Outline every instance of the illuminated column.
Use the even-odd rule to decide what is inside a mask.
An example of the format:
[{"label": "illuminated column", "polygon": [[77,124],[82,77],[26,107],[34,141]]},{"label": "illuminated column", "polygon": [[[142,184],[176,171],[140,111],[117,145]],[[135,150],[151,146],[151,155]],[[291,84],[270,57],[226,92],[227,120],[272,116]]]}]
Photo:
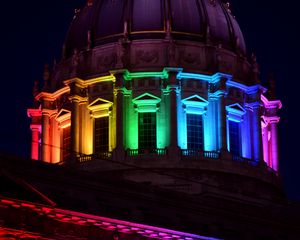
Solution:
[{"label": "illuminated column", "polygon": [[212,93],[209,97],[209,103],[207,108],[205,126],[205,130],[204,134],[205,138],[204,137],[205,143],[204,151],[217,151],[219,148],[217,129],[218,124],[217,123],[217,119],[218,109],[216,109],[218,105],[217,106],[218,99]]},{"label": "illuminated column", "polygon": [[264,160],[267,165],[271,167],[273,166],[270,166],[269,155],[269,141],[268,136],[269,138],[268,123],[266,122],[262,122],[262,136],[263,150],[263,154]]},{"label": "illuminated column", "polygon": [[220,89],[218,93],[219,99],[219,134],[221,135],[220,142],[220,149],[223,153],[224,152],[228,151],[227,146],[227,121],[226,102],[225,96],[226,84],[226,80],[227,79],[221,78],[220,83]]},{"label": "illuminated column", "polygon": [[123,90],[121,89],[117,89],[116,92],[116,100],[117,104],[116,109],[117,110],[116,115],[117,115],[116,122],[116,148],[119,149],[123,149],[123,111]]},{"label": "illuminated column", "polygon": [[49,111],[45,110],[42,110],[42,161],[49,162],[50,162],[50,124],[49,119],[50,121],[50,115]]},{"label": "illuminated column", "polygon": [[277,116],[277,112],[282,108],[282,104],[280,100],[268,100],[265,96],[261,95],[261,100],[263,104],[264,108],[264,110],[263,123],[268,127],[264,128],[269,130],[264,132],[264,134],[268,137],[267,139],[265,135],[264,137],[264,155],[265,157],[267,153],[268,155],[268,162],[270,167],[277,171],[279,170],[278,144],[278,140],[277,125],[281,118]]},{"label": "illuminated column", "polygon": [[79,153],[79,112],[79,100],[76,96],[72,96],[74,97],[71,97],[72,104],[71,115],[71,153],[72,161],[75,161],[78,153]]},{"label": "illuminated column", "polygon": [[39,136],[41,132],[41,121],[42,113],[40,109],[28,109],[27,112],[28,117],[32,118],[31,119],[31,123],[30,127],[32,132],[32,136],[31,153],[31,158],[36,160],[40,160],[40,150],[39,146],[40,142],[39,143],[40,138]]},{"label": "illuminated column", "polygon": [[252,152],[251,133],[252,131],[250,125],[251,127],[251,123],[252,119],[251,120],[252,112],[252,108],[247,104],[245,104],[245,114],[242,121],[241,122],[241,143],[242,157],[250,159],[252,158]]},{"label": "illuminated column", "polygon": [[58,123],[56,119],[56,115],[51,117],[50,122],[51,144],[51,163],[56,163],[60,161],[60,135]]},{"label": "illuminated column", "polygon": [[170,136],[170,146],[172,147],[176,147],[178,146],[178,142],[177,123],[177,88],[173,87],[171,87],[170,90],[170,129],[171,127]]},{"label": "illuminated column", "polygon": [[269,134],[268,127],[265,127],[263,130],[263,134],[262,132],[263,138],[263,144],[264,154],[264,158],[265,162],[269,165],[269,146],[268,148],[269,143],[268,139],[269,135],[268,137]]},{"label": "illuminated column", "polygon": [[93,153],[93,120],[90,114],[90,109],[89,111],[87,101],[80,104],[81,117],[82,119],[81,132],[81,136],[83,136],[79,139],[81,140],[80,147],[81,152],[88,155]]},{"label": "illuminated column", "polygon": [[270,123],[271,139],[271,146],[272,164],[272,168],[277,171],[279,170],[279,166],[278,149],[278,140],[277,123],[278,123],[280,118],[278,117],[273,117],[270,119]]},{"label": "illuminated column", "polygon": [[124,82],[123,71],[118,71],[120,72],[115,72],[114,75],[116,79],[114,92],[115,96],[116,118],[116,145],[114,158],[121,159],[124,157],[124,139],[123,118],[123,111],[124,91]]},{"label": "illuminated column", "polygon": [[169,151],[170,159],[175,159],[176,161],[180,155],[180,149],[178,146],[178,131],[177,120],[178,122],[177,113],[178,109],[177,108],[177,95],[179,90],[178,87],[177,78],[178,70],[174,69],[170,69],[169,74],[169,88],[170,94],[169,92],[170,98],[170,142]]},{"label": "illuminated column", "polygon": [[261,107],[259,103],[254,103],[256,104],[252,104],[253,112],[253,123],[252,121],[253,127],[252,125],[253,133],[253,154],[252,159],[254,159],[256,161],[260,161],[263,159],[262,146],[262,139],[261,120]]},{"label": "illuminated column", "polygon": [[32,136],[31,151],[31,159],[38,160],[39,160],[39,135],[41,127],[40,125],[32,124],[30,126],[32,132]]}]

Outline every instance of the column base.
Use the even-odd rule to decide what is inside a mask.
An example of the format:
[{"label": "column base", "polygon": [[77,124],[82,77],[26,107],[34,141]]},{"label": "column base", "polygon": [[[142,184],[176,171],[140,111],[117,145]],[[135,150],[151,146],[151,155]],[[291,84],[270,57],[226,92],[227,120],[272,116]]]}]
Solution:
[{"label": "column base", "polygon": [[229,161],[233,160],[232,159],[232,154],[226,150],[222,149],[220,152],[220,160]]},{"label": "column base", "polygon": [[115,161],[123,161],[125,158],[125,151],[123,147],[119,148],[115,148],[112,153],[112,159]]},{"label": "column base", "polygon": [[180,161],[181,159],[181,148],[180,148],[177,146],[170,146],[167,148],[168,154],[168,156],[169,160],[174,161]]}]

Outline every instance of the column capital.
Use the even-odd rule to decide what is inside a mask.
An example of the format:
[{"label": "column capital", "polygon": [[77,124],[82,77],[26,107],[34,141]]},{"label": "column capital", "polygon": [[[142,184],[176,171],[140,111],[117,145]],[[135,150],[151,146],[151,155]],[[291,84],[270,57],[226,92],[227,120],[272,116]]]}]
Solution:
[{"label": "column capital", "polygon": [[69,100],[72,102],[76,102],[80,104],[83,103],[87,102],[88,98],[87,97],[83,97],[78,95],[71,95],[73,96],[69,96]]},{"label": "column capital", "polygon": [[276,116],[269,117],[265,116],[263,116],[264,121],[269,124],[275,124],[279,123],[280,119],[280,117]]},{"label": "column capital", "polygon": [[125,88],[121,87],[115,87],[113,91],[114,91],[114,94],[116,97],[119,93],[123,94],[127,93],[128,95],[128,93]]},{"label": "column capital", "polygon": [[124,74],[125,76],[128,72],[128,70],[126,69],[120,69],[116,70],[110,71],[110,75],[111,73],[115,78],[115,84],[114,82],[115,88],[123,88],[125,85],[125,81]]},{"label": "column capital", "polygon": [[56,114],[57,114],[57,109],[53,110],[49,109],[42,109],[41,112],[42,112],[42,116],[49,116],[50,117]]},{"label": "column capital", "polygon": [[31,118],[35,117],[39,117],[42,116],[42,112],[41,109],[27,109],[27,116],[29,117],[33,117]]},{"label": "column capital", "polygon": [[37,131],[41,132],[41,124],[30,124],[30,129],[33,131],[39,130]]}]

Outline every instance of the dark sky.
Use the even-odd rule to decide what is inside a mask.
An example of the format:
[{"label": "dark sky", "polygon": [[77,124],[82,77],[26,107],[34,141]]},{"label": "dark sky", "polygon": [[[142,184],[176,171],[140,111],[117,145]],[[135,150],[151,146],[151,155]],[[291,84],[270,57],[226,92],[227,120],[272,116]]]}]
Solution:
[{"label": "dark sky", "polygon": [[[0,152],[29,157],[30,141],[29,120],[26,115],[26,109],[32,105],[32,87],[35,80],[42,81],[43,66],[46,62],[52,64],[54,57],[59,60],[63,42],[75,8],[82,6],[86,0],[33,0],[29,1],[19,0],[1,2],[0,28],[1,34],[1,81],[1,97]],[[284,3],[280,1],[266,0],[230,0],[232,10],[238,21],[245,37],[249,56],[252,52],[256,53],[262,74],[262,82],[266,81],[266,76],[272,71],[276,77],[278,99],[282,100],[284,107],[280,114],[282,118],[280,126],[280,148],[282,176],[287,195],[292,199],[300,199],[300,156],[297,136],[300,136],[300,125],[297,118],[299,92],[297,88],[300,80],[298,72],[300,68],[300,37],[296,35],[299,30],[297,6],[291,2]]]}]

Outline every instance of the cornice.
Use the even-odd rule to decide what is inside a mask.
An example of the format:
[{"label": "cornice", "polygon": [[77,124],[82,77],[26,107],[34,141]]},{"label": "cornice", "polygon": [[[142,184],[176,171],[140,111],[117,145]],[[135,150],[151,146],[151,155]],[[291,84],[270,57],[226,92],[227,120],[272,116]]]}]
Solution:
[{"label": "cornice", "polygon": [[27,116],[30,117],[38,117],[42,116],[42,112],[40,108],[36,109],[27,109]]},{"label": "cornice", "polygon": [[282,107],[282,102],[279,100],[273,100],[269,101],[264,95],[261,95],[261,99],[265,107],[268,109],[276,108],[281,109]]},{"label": "cornice", "polygon": [[40,100],[42,99],[48,101],[53,101],[55,100],[60,96],[64,94],[69,92],[70,90],[68,86],[66,86],[58,90],[53,93],[43,92],[40,93],[34,98],[39,101]]}]

